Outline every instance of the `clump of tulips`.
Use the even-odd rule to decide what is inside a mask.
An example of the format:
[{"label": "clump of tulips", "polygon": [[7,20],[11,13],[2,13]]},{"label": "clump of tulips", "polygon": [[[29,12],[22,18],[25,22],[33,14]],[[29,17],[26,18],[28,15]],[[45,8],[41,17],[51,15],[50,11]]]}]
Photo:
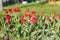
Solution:
[{"label": "clump of tulips", "polygon": [[11,8],[13,9],[5,10],[5,13],[12,13],[12,12],[16,13],[21,11],[20,8]]},{"label": "clump of tulips", "polygon": [[[5,21],[3,22],[5,24],[3,26],[6,31],[8,31],[9,35],[11,36],[14,37],[14,38],[12,38],[14,40],[14,38],[15,38],[15,40],[17,39],[17,40],[20,40],[21,39],[21,40],[45,40],[45,39],[49,39],[52,38],[52,40],[57,39],[59,40],[60,38],[59,37],[60,37],[60,26],[59,23],[60,23],[60,13],[57,16],[55,16],[56,11],[54,10],[52,12],[51,16],[45,15],[45,12],[44,11],[42,11],[39,13],[39,16],[35,10],[33,10],[30,12],[29,8],[26,8],[26,10],[25,10],[25,14],[23,14],[19,16],[18,15],[15,15],[13,16],[13,15],[11,15],[12,13],[19,13],[20,14],[21,13],[21,9],[20,8],[12,8],[13,9],[5,10],[6,15],[5,18],[3,18],[4,20],[1,19],[1,21]],[[7,27],[5,28],[5,27]],[[16,35],[14,36],[14,35]],[[30,12],[30,13],[29,13]],[[16,37],[15,37],[16,36]]]},{"label": "clump of tulips", "polygon": [[37,22],[38,17],[35,13],[35,10],[33,13],[33,10],[31,14],[25,14],[20,17],[21,18],[21,22],[24,24],[26,24],[28,22],[31,24],[33,24]]}]

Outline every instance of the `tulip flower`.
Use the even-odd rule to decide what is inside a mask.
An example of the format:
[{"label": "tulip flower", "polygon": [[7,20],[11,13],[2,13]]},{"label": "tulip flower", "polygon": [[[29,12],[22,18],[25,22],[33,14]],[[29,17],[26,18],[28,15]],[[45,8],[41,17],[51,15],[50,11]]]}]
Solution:
[{"label": "tulip flower", "polygon": [[52,10],[52,12],[54,15],[56,11],[54,10]]},{"label": "tulip flower", "polygon": [[27,12],[28,14],[29,10],[27,7],[25,11],[26,12]]},{"label": "tulip flower", "polygon": [[23,19],[20,21],[24,24],[26,24],[27,20]]},{"label": "tulip flower", "polygon": [[28,14],[28,18],[31,18],[33,16],[30,14]]},{"label": "tulip flower", "polygon": [[58,14],[58,18],[60,19],[60,14]]},{"label": "tulip flower", "polygon": [[20,18],[24,19],[25,16],[23,14]]},{"label": "tulip flower", "polygon": [[46,17],[46,20],[49,21],[50,21],[50,17]]},{"label": "tulip flower", "polygon": [[13,8],[12,10],[16,13],[17,13],[17,8]]},{"label": "tulip flower", "polygon": [[10,15],[6,15],[6,20],[10,20],[11,18],[11,16]]},{"label": "tulip flower", "polygon": [[17,8],[17,12],[20,12],[21,11],[20,8]]},{"label": "tulip flower", "polygon": [[25,14],[26,17],[30,15],[29,14]]},{"label": "tulip flower", "polygon": [[36,15],[34,15],[34,18],[37,19],[39,17]]},{"label": "tulip flower", "polygon": [[33,10],[31,13],[33,15],[37,12]]},{"label": "tulip flower", "polygon": [[12,9],[9,9],[8,12],[11,13],[12,13]]},{"label": "tulip flower", "polygon": [[10,19],[9,21],[8,19],[8,25],[12,24],[11,23]]},{"label": "tulip flower", "polygon": [[5,13],[8,13],[8,10],[5,10]]},{"label": "tulip flower", "polygon": [[31,24],[38,22],[37,21],[37,19],[33,18],[32,17]]},{"label": "tulip flower", "polygon": [[53,21],[56,21],[56,19],[57,18],[53,17]]},{"label": "tulip flower", "polygon": [[44,11],[41,11],[40,14],[44,15]]}]

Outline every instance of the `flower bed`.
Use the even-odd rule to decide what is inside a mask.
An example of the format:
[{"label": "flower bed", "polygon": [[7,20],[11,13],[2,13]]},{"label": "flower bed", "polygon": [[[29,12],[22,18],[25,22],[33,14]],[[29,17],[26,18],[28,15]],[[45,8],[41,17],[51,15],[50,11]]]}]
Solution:
[{"label": "flower bed", "polygon": [[[51,16],[45,15],[45,12],[44,11],[41,11],[39,14],[39,15],[36,12],[35,10],[33,10],[30,12],[29,8],[27,8],[25,9],[25,14],[21,14],[21,15],[19,15],[20,13],[22,13],[20,8],[12,8],[13,9],[5,10],[5,13],[6,13],[5,17],[3,17],[0,19],[0,24],[2,27],[1,28],[3,27],[4,32],[3,33],[7,34],[5,36],[8,34],[10,38],[9,39],[11,39],[11,40],[45,40],[46,39],[46,40],[49,39],[49,40],[54,40],[55,38],[56,40],[60,40],[60,26],[59,23],[60,23],[60,14],[58,14],[56,17],[55,14],[57,12],[55,10],[52,10]],[[17,14],[18,14],[18,15]],[[4,38],[5,38],[5,37]]]},{"label": "flower bed", "polygon": [[50,6],[51,5],[55,5],[60,6],[60,1],[55,1],[57,2],[48,2]]}]

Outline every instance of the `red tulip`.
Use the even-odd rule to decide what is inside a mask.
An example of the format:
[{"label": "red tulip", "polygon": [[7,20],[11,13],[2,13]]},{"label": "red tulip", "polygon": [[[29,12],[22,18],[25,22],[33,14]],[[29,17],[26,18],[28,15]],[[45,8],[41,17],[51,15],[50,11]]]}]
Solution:
[{"label": "red tulip", "polygon": [[56,19],[57,18],[53,17],[53,20],[56,21]]},{"label": "red tulip", "polygon": [[16,13],[17,13],[17,8],[13,8],[12,10]]},{"label": "red tulip", "polygon": [[36,15],[34,15],[34,18],[37,19],[39,17]]},{"label": "red tulip", "polygon": [[56,11],[54,10],[52,10],[52,12],[54,15]]},{"label": "red tulip", "polygon": [[27,12],[28,14],[29,10],[27,7],[25,11],[26,12]]},{"label": "red tulip", "polygon": [[21,11],[20,8],[13,8],[13,11],[16,13]]},{"label": "red tulip", "polygon": [[34,18],[32,18],[31,23],[32,24],[37,22],[38,21]]},{"label": "red tulip", "polygon": [[8,25],[12,24],[11,23],[10,19],[9,21],[8,19]]},{"label": "red tulip", "polygon": [[27,17],[30,18],[33,16],[30,14],[29,13]]},{"label": "red tulip", "polygon": [[31,13],[33,15],[37,12],[33,10]]},{"label": "red tulip", "polygon": [[5,13],[8,13],[8,10],[5,10]]},{"label": "red tulip", "polygon": [[60,14],[58,14],[58,18],[60,19]]},{"label": "red tulip", "polygon": [[33,16],[30,14],[25,14],[26,17],[31,18]]},{"label": "red tulip", "polygon": [[23,15],[21,17],[23,20],[25,16]]},{"label": "red tulip", "polygon": [[40,14],[44,15],[44,11],[41,11]]},{"label": "red tulip", "polygon": [[32,18],[37,20],[37,17],[33,16],[35,17]]},{"label": "red tulip", "polygon": [[31,18],[33,16],[30,14],[25,14],[26,17]]},{"label": "red tulip", "polygon": [[6,15],[6,20],[10,20],[11,18],[11,16],[10,15]]},{"label": "red tulip", "polygon": [[27,21],[24,19],[23,18],[21,22],[24,24],[26,24]]},{"label": "red tulip", "polygon": [[50,17],[46,17],[46,20],[49,21],[50,21]]},{"label": "red tulip", "polygon": [[20,8],[17,8],[17,12],[20,12],[21,11]]},{"label": "red tulip", "polygon": [[9,9],[8,12],[11,13],[12,13],[12,9]]},{"label": "red tulip", "polygon": [[30,15],[29,14],[25,14],[26,17]]},{"label": "red tulip", "polygon": [[20,12],[19,8],[17,11],[18,12]]}]

